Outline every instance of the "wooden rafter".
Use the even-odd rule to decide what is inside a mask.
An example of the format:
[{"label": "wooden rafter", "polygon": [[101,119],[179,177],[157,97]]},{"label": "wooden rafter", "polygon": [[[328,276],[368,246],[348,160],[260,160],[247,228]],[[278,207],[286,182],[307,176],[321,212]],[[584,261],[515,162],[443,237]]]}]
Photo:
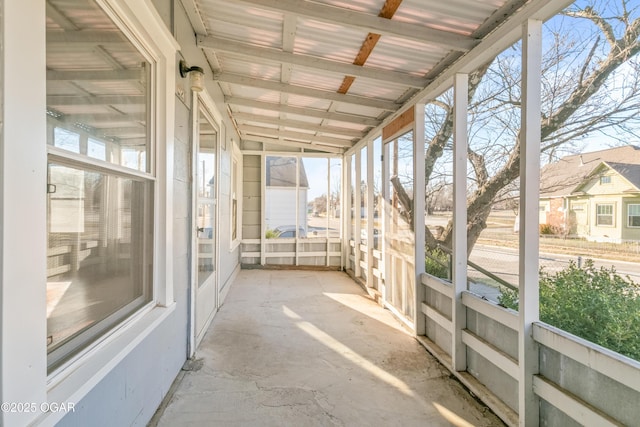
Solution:
[{"label": "wooden rafter", "polygon": [[[352,65],[363,67],[364,65],[381,37],[381,34],[373,33],[369,33],[365,39]],[[396,12],[403,0],[386,0],[378,16],[382,18],[391,19]],[[356,76],[354,75],[346,75],[337,93],[346,94],[355,80]]]}]

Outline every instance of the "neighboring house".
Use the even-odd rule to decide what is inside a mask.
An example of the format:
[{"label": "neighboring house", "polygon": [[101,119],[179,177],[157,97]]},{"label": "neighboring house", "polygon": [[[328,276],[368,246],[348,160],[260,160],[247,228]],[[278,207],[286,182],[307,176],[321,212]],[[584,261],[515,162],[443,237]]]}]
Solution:
[{"label": "neighboring house", "polygon": [[[297,226],[304,231],[303,236],[307,231],[307,195],[309,184],[303,160],[299,158],[299,169],[296,165],[296,157],[277,157],[267,156],[266,161],[265,217],[267,229],[275,230],[279,227],[291,227],[295,230],[296,222],[296,187],[298,196],[297,201],[298,222]],[[299,178],[296,183],[296,172],[298,168]]]},{"label": "neighboring house", "polygon": [[640,147],[629,145],[627,146],[564,157],[558,161],[545,166],[541,171],[540,208],[540,224],[547,224],[555,228],[557,232],[594,241],[620,242],[630,240],[640,240]]}]

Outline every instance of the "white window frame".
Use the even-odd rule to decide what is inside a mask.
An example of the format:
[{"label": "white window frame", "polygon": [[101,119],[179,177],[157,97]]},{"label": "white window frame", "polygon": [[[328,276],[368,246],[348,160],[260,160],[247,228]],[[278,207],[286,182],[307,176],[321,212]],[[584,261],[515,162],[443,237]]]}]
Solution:
[{"label": "white window frame", "polygon": [[602,185],[609,185],[612,183],[612,179],[611,175],[602,175],[601,177],[600,175],[599,184]]},{"label": "white window frame", "polygon": [[[243,195],[242,190],[242,172],[243,166],[242,157],[242,153],[233,139],[229,142],[232,146],[231,151],[231,179],[229,195],[229,216],[230,226],[229,233],[230,247],[229,251],[232,252],[239,246],[242,239],[242,200]],[[234,217],[233,219],[233,201],[236,200],[236,225],[236,238],[234,239],[232,234]]]},{"label": "white window frame", "polygon": [[[34,402],[37,406],[51,402],[78,402],[142,341],[174,311],[172,224],[174,104],[177,43],[149,1],[133,2],[125,0],[96,0],[98,4],[140,51],[148,53],[154,68],[151,96],[154,109],[150,122],[151,136],[155,142],[155,149],[151,154],[155,162],[154,215],[153,301],[119,325],[84,352],[78,355],[71,364],[47,376],[46,319],[46,180],[47,172],[46,72],[45,3],[23,2],[9,2],[5,4],[2,18],[5,25],[2,58],[5,64],[20,63],[22,67],[4,67],[3,97],[4,117],[3,141],[14,141],[5,145],[0,157],[1,233],[1,275],[3,296],[0,301],[3,318],[1,334],[3,338],[0,386],[2,401],[19,402]],[[0,413],[0,425],[56,424],[66,412],[37,412]],[[15,141],[30,141],[16,145]],[[8,286],[19,282],[22,286]]]},{"label": "white window frame", "polygon": [[[616,222],[615,219],[615,203],[596,203],[595,212],[595,216],[596,216],[595,220],[596,226],[601,227],[615,227]],[[601,214],[598,212],[598,208],[602,206],[602,207],[606,206],[610,206],[611,208],[611,224],[602,224],[598,221],[601,216],[609,216],[609,214]]]},{"label": "white window frame", "polygon": [[[636,206],[640,207],[640,203],[629,203],[627,206],[627,220],[626,222],[627,228],[640,228],[640,226],[635,226],[631,225],[631,221],[630,220],[632,216],[630,211],[632,206]],[[636,216],[640,216],[640,215],[633,215],[634,217]]]}]

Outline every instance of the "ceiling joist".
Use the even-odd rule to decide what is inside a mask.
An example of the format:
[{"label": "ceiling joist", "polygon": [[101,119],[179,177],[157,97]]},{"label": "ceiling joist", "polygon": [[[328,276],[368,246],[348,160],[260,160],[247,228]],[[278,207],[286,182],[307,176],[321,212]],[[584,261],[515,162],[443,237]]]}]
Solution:
[{"label": "ceiling joist", "polygon": [[55,43],[77,43],[99,45],[127,42],[126,40],[120,32],[116,30],[108,31],[93,31],[89,30],[65,31],[49,30],[46,35],[47,41],[48,44]]},{"label": "ceiling joist", "polygon": [[47,105],[54,106],[70,106],[93,105],[103,105],[138,104],[140,105],[145,104],[146,100],[145,96],[125,96],[121,95],[85,96],[81,95],[77,96],[57,95],[51,96],[47,96]]},{"label": "ceiling joist", "polygon": [[329,126],[325,126],[302,121],[286,119],[282,119],[254,114],[244,113],[234,113],[233,117],[236,121],[241,122],[246,121],[251,122],[268,124],[285,127],[301,129],[311,131],[331,134],[336,135],[340,135],[351,138],[361,138],[364,136],[364,132],[356,130],[342,128]]},{"label": "ceiling joist", "polygon": [[51,19],[57,24],[61,27],[66,30],[78,30],[79,28],[65,15],[57,8],[47,1],[46,6],[46,16]]},{"label": "ceiling joist", "polygon": [[303,0],[230,0],[234,3],[240,3],[266,9],[273,10],[284,13],[292,13],[299,16],[333,24],[339,24],[368,32],[402,38],[428,44],[435,44],[450,49],[460,51],[468,51],[478,43],[476,39],[456,33],[439,30],[419,25],[396,21],[377,16],[337,7],[330,6]]},{"label": "ceiling joist", "polygon": [[258,142],[263,144],[267,144],[290,147],[294,147],[337,154],[341,154],[345,151],[341,148],[325,146],[318,144],[306,143],[281,139],[261,137],[257,136],[240,134],[243,141],[249,141]]},{"label": "ceiling joist", "polygon": [[47,70],[47,80],[50,81],[141,81],[144,77],[143,69],[129,69],[127,70],[93,70],[71,71],[61,71]]},{"label": "ceiling joist", "polygon": [[147,131],[145,127],[141,126],[135,127],[127,127],[105,128],[100,128],[96,129],[96,134],[102,137],[122,137],[127,136],[144,137]]},{"label": "ceiling joist", "polygon": [[359,96],[340,94],[340,93],[286,84],[278,82],[259,79],[251,76],[245,76],[229,73],[219,73],[214,75],[214,80],[222,82],[267,90],[277,92],[281,92],[308,97],[357,105],[389,111],[396,111],[401,105],[391,101],[368,98]]},{"label": "ceiling joist", "polygon": [[296,140],[313,142],[342,147],[350,147],[354,145],[353,141],[335,138],[319,136],[313,134],[298,132],[278,130],[279,129],[255,126],[239,125],[238,127],[240,131],[246,134],[250,134],[264,136],[273,136],[293,139]]},{"label": "ceiling joist", "polygon": [[226,96],[223,101],[228,104],[284,113],[317,118],[348,123],[352,123],[367,126],[377,126],[382,122],[379,120],[367,117],[350,114],[330,112],[311,108],[296,107],[292,106],[254,100],[243,98]]},{"label": "ceiling joist", "polygon": [[79,122],[84,123],[89,122],[89,123],[112,122],[138,122],[146,120],[146,114],[142,113],[114,114],[107,113],[107,114],[82,113],[80,114],[68,114],[61,116],[58,120],[68,123],[75,123]]},{"label": "ceiling joist", "polygon": [[424,88],[428,83],[427,79],[399,72],[377,69],[339,62],[306,55],[299,55],[269,48],[260,47],[219,37],[199,37],[198,38],[198,46],[218,52],[224,52],[236,54],[249,58],[254,62],[257,58],[275,62],[295,65],[307,68],[364,78],[418,88]]}]

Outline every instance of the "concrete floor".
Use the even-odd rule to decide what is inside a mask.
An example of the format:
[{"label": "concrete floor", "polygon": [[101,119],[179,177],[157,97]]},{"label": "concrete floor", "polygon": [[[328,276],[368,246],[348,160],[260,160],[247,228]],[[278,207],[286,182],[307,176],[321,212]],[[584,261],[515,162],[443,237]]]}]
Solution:
[{"label": "concrete floor", "polygon": [[176,381],[174,391],[162,413],[152,423],[164,426],[502,426],[500,420],[475,400],[455,381],[449,378],[449,373],[410,336],[393,316],[370,299],[344,272],[242,270],[197,352],[202,366],[199,370],[183,371]]}]

